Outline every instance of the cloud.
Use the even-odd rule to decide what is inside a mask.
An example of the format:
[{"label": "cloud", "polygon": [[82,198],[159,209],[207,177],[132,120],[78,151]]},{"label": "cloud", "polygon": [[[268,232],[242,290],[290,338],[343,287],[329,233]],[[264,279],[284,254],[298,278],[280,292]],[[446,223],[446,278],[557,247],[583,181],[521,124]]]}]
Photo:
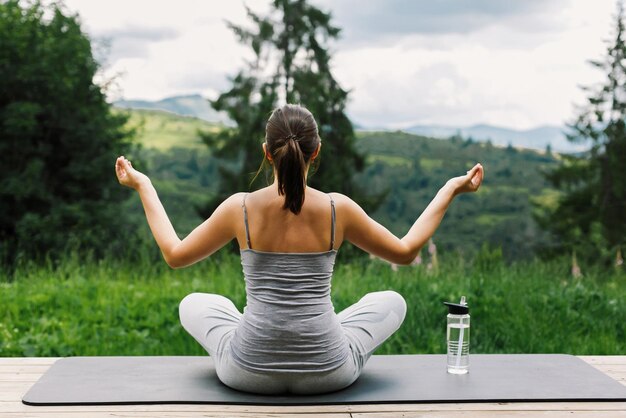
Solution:
[{"label": "cloud", "polygon": [[153,27],[133,25],[128,26],[108,29],[94,32],[92,37],[100,46],[104,50],[99,53],[99,61],[114,62],[120,59],[127,58],[133,58],[148,57],[151,44],[168,40],[174,40],[180,36],[180,32],[172,27]]},{"label": "cloud", "polygon": [[436,62],[419,68],[396,72],[393,77],[389,77],[384,69],[376,69],[356,79],[357,86],[368,85],[367,89],[359,88],[352,92],[350,110],[356,121],[371,126],[404,127],[413,124],[416,120],[425,121],[437,121],[444,118],[448,120],[458,118],[461,110],[468,108],[472,104],[471,87],[468,79],[452,64],[441,62]]},{"label": "cloud", "polygon": [[444,35],[448,34],[465,35],[480,31],[491,26],[499,26],[506,25],[509,29],[530,34],[540,31],[554,31],[567,23],[554,21],[554,14],[567,5],[570,0],[526,0],[522,1],[480,0],[463,1],[455,0],[370,0],[366,2],[358,0],[345,0],[338,2],[327,0],[315,0],[317,4],[325,10],[331,10],[335,24],[343,28],[341,36],[343,47],[358,46],[374,43],[390,43],[397,42],[399,36],[416,35]]},{"label": "cloud", "polygon": [[175,39],[180,35],[179,31],[171,27],[147,27],[134,25],[130,25],[125,27],[106,30],[95,34],[97,36],[118,39],[133,39],[153,42],[168,39]]},{"label": "cloud", "polygon": [[[330,42],[333,72],[342,87],[351,90],[347,113],[359,124],[397,127],[415,123],[459,124],[490,123],[523,129],[546,123],[555,124],[572,115],[572,103],[584,101],[584,96],[577,87],[598,80],[601,74],[587,65],[586,60],[600,57],[606,49],[602,41],[614,26],[610,15],[615,12],[615,0],[521,0],[509,2],[498,0],[309,0],[315,5],[332,14],[334,24],[343,29],[340,42]],[[110,73],[123,73],[119,85],[126,97],[157,100],[172,95],[201,93],[210,98],[230,87],[227,77],[235,74],[251,56],[250,49],[238,42],[223,20],[250,25],[242,1],[207,2],[203,0],[179,0],[176,4],[143,0],[64,0],[83,17],[89,34],[111,38]],[[270,0],[243,0],[254,10],[264,15],[270,5]]]},{"label": "cloud", "polygon": [[170,79],[170,86],[174,89],[183,91],[198,92],[202,92],[208,89],[218,91],[225,91],[231,87],[227,75],[222,72],[216,71],[209,66],[204,65],[204,68],[200,67],[192,68],[183,74],[173,75]]}]

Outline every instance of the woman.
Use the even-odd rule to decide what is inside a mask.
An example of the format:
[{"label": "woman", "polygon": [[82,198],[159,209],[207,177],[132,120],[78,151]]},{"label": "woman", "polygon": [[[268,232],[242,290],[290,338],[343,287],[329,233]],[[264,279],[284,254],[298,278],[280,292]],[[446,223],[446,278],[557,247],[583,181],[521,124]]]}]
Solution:
[{"label": "woman", "polygon": [[324,193],[306,186],[309,165],[319,156],[321,141],[313,115],[302,106],[286,105],[275,110],[267,121],[265,141],[262,145],[264,156],[273,167],[274,181],[272,185],[251,193],[236,193],[224,201],[209,218],[181,241],[177,236],[148,177],[134,169],[129,161],[122,156],[116,160],[116,173],[120,183],[138,191],[151,229],[166,261],[173,268],[183,268],[206,258],[233,239],[238,240],[246,286],[247,304],[242,315],[230,300],[220,295],[196,293],[186,296],[179,305],[181,324],[204,348],[213,359],[218,377],[225,384],[237,390],[265,394],[293,393],[314,394],[339,390],[353,383],[374,351],[401,326],[406,313],[406,304],[402,296],[391,290],[370,293],[337,315],[330,300],[330,283],[337,251],[345,239],[371,254],[397,264],[409,264],[436,230],[448,206],[458,193],[477,191],[483,177],[482,165],[476,164],[466,175],[449,179],[404,237],[399,239],[371,218],[350,198],[339,193]]}]

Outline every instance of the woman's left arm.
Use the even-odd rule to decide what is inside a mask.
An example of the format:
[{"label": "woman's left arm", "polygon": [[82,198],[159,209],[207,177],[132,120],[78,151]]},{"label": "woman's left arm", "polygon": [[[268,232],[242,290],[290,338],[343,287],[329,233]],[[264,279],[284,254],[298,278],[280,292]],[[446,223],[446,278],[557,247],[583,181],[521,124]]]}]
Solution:
[{"label": "woman's left arm", "polygon": [[154,187],[148,177],[133,168],[131,163],[123,157],[119,157],[116,162],[116,173],[120,184],[133,188],[139,193],[149,226],[165,260],[171,268],[182,268],[201,260],[219,249],[235,237],[231,213],[236,203],[235,195],[223,202],[208,219],[191,232],[183,241],[179,239],[170,221]]}]

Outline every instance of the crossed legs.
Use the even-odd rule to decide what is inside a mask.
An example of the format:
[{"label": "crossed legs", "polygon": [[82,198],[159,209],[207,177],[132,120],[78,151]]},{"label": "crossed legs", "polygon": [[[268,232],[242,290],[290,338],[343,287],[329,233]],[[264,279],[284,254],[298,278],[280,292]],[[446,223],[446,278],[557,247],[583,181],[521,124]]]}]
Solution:
[{"label": "crossed legs", "polygon": [[388,290],[368,293],[356,303],[337,314],[351,349],[351,356],[346,363],[337,369],[321,373],[255,373],[242,368],[233,361],[229,348],[231,338],[238,325],[242,315],[228,298],[217,294],[193,293],[185,297],[181,302],[179,308],[180,321],[185,329],[209,354],[213,359],[219,379],[229,387],[248,392],[267,394],[276,394],[288,392],[302,394],[310,394],[330,392],[347,387],[357,379],[369,358],[378,347],[401,326],[406,314],[406,303],[403,297],[395,291]]}]

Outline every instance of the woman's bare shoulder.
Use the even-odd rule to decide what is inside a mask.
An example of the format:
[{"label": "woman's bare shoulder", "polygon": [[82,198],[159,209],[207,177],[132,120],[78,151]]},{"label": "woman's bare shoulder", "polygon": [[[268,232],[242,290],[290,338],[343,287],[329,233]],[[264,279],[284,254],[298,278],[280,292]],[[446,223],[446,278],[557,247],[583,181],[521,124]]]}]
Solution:
[{"label": "woman's bare shoulder", "polygon": [[351,223],[356,220],[362,217],[367,215],[361,206],[353,200],[348,196],[342,193],[332,192],[334,193],[328,193],[335,202],[335,207],[337,211],[341,217],[347,219]]},{"label": "woman's bare shoulder", "polygon": [[223,209],[227,210],[242,206],[244,195],[248,193],[244,192],[237,192],[226,198],[218,207],[218,209]]},{"label": "woman's bare shoulder", "polygon": [[344,194],[337,192],[331,192],[327,194],[329,194],[335,202],[336,207],[344,210],[349,212],[362,210],[360,206],[352,199],[348,196]]}]

